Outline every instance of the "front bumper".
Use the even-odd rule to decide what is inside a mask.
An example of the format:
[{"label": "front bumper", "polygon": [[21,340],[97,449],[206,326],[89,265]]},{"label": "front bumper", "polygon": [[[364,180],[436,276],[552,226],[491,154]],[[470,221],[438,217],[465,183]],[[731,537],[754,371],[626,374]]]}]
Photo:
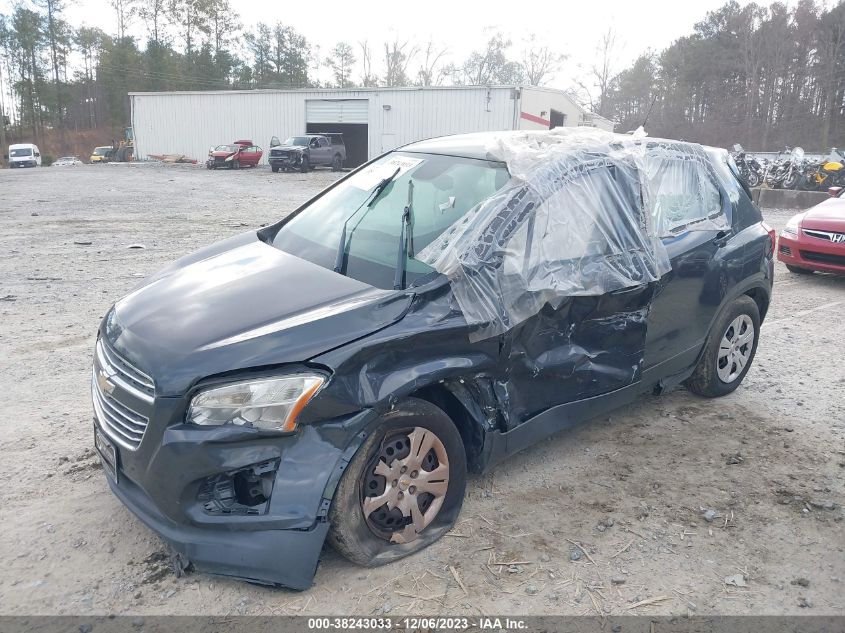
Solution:
[{"label": "front bumper", "polygon": [[107,477],[111,490],[135,515],[199,571],[251,581],[284,586],[301,591],[311,586],[322,546],[329,528],[328,521],[318,522],[309,530],[282,530],[274,529],[239,531],[222,528],[210,529],[175,522],[164,516],[141,488],[123,475],[118,483]]},{"label": "front bumper", "polygon": [[269,165],[285,169],[299,168],[302,163],[303,153],[291,152],[280,155],[273,155],[272,153],[268,159]]},{"label": "front bumper", "polygon": [[[107,476],[112,492],[138,517],[199,571],[296,589],[310,587],[329,526],[327,517],[330,500],[339,479],[358,444],[355,430],[364,426],[373,414],[365,411],[340,419],[302,426],[296,434],[285,436],[263,434],[237,427],[197,427],[180,422],[186,402],[177,398],[157,398],[142,440],[135,450],[115,442],[117,453],[117,482]],[[269,498],[252,512],[211,512],[202,496],[210,479],[267,461],[277,465]],[[107,432],[107,428],[94,418],[96,427]]]},{"label": "front bumper", "polygon": [[10,168],[23,167],[36,167],[38,163],[34,160],[28,160],[24,161],[12,161],[8,164]]},{"label": "front bumper", "polygon": [[782,233],[778,238],[777,259],[785,264],[805,269],[842,274],[845,274],[845,243],[836,244],[819,239],[807,236],[799,229],[799,234],[796,238]]}]

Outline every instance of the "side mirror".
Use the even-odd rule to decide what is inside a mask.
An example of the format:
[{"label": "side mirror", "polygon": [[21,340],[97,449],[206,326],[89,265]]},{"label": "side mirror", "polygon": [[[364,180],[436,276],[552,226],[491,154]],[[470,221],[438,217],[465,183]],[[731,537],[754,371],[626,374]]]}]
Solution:
[{"label": "side mirror", "polygon": [[276,147],[280,145],[282,145],[281,144],[277,136],[273,136],[270,141],[270,147]]},{"label": "side mirror", "polygon": [[35,155],[35,157],[40,157],[41,155],[40,153],[36,152]]},{"label": "side mirror", "polygon": [[835,197],[839,195],[843,188],[839,186],[835,186],[837,187],[832,187],[828,188],[828,193],[830,197]]}]

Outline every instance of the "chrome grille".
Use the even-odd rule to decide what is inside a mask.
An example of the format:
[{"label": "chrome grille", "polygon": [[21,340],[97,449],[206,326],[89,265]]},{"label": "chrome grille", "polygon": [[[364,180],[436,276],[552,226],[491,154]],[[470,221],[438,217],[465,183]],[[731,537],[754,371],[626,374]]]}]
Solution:
[{"label": "chrome grille", "polygon": [[835,243],[845,243],[845,233],[833,232],[810,229],[803,229],[803,233],[808,236],[824,240]]},{"label": "chrome grille", "polygon": [[151,410],[154,399],[155,388],[152,379],[122,358],[102,340],[97,340],[92,382],[92,398],[96,417],[104,431],[116,442],[126,448],[133,450],[138,447],[148,424],[149,418],[137,409]]}]

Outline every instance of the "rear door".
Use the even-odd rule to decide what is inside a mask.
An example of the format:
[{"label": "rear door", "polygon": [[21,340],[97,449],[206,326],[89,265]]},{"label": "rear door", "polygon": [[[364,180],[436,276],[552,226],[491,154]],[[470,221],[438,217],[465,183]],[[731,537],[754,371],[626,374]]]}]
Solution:
[{"label": "rear door", "polygon": [[710,324],[720,306],[728,285],[722,252],[728,244],[732,231],[730,225],[730,201],[704,158],[661,151],[659,157],[649,159],[649,177],[653,198],[655,226],[668,253],[673,268],[659,282],[649,311],[647,342],[644,362],[646,370],[666,362],[664,374],[683,370],[695,360],[706,338]]}]

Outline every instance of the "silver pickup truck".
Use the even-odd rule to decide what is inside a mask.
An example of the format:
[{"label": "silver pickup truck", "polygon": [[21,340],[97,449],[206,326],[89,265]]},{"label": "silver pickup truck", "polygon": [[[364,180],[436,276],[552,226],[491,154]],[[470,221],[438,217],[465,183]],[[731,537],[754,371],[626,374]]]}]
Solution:
[{"label": "silver pickup truck", "polygon": [[271,139],[269,161],[273,172],[296,170],[306,172],[312,168],[318,166],[330,167],[335,171],[340,171],[346,159],[346,149],[342,134],[338,133],[321,133],[319,134],[308,134],[290,137],[281,144],[276,136]]}]

